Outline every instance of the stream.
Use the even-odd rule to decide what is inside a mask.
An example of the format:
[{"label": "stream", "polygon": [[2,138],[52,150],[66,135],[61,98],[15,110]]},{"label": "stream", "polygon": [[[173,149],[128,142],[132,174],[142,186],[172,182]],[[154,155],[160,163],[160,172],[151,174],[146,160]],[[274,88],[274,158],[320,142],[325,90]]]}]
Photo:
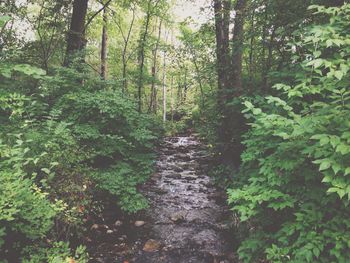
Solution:
[{"label": "stream", "polygon": [[[91,262],[107,263],[111,262],[122,263],[228,263],[238,262],[233,255],[232,236],[230,229],[230,212],[225,204],[225,194],[214,186],[210,177],[206,175],[205,171],[210,161],[210,157],[206,149],[195,136],[185,136],[181,137],[169,137],[165,139],[159,153],[156,165],[156,171],[147,183],[143,185],[141,190],[149,201],[151,207],[136,218],[122,221],[117,221],[112,224],[104,226],[107,238],[102,238],[100,242],[94,247]],[[95,226],[94,232],[101,226]]]}]

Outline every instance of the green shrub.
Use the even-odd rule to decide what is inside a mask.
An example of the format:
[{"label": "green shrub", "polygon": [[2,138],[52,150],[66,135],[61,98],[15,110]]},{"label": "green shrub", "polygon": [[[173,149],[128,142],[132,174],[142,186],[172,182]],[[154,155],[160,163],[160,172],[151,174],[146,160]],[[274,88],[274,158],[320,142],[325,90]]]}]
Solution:
[{"label": "green shrub", "polygon": [[350,62],[350,32],[349,27],[350,5],[347,4],[340,8],[327,8],[316,6],[311,7],[319,14],[330,17],[328,24],[317,25],[297,33],[301,40],[294,43],[294,49],[299,51],[295,58],[295,67],[299,70],[292,85],[279,84],[274,87],[283,92],[281,97],[267,97],[265,106],[260,108],[247,101],[245,114],[252,119],[251,129],[246,136],[245,144],[247,148],[242,156],[243,165],[236,179],[237,183],[228,191],[229,201],[241,220],[241,227],[246,227],[248,236],[244,240],[239,249],[239,253],[244,262],[256,262],[260,259],[266,259],[272,262],[335,262],[344,263],[350,261],[350,223],[348,219],[350,215],[349,205],[350,195],[350,93],[348,89]]},{"label": "green shrub", "polygon": [[[48,76],[41,70],[27,65],[21,66],[2,64],[0,68],[1,79],[0,90],[0,182],[0,212],[0,246],[6,248],[0,252],[0,257],[10,261],[20,259],[29,262],[68,262],[71,257],[71,248],[77,245],[68,246],[70,239],[77,239],[83,235],[85,230],[84,221],[88,213],[95,213],[92,201],[96,196],[109,196],[96,194],[101,191],[108,192],[124,211],[135,212],[148,206],[146,200],[138,191],[138,185],[146,180],[153,170],[153,147],[162,131],[161,125],[151,117],[137,113],[135,104],[118,91],[111,88],[111,84],[90,76],[84,71],[78,72],[71,68],[59,68],[54,75]],[[78,262],[87,262],[77,255]]]},{"label": "green shrub", "polygon": [[28,162],[27,153],[31,150],[23,147],[23,142],[19,135],[15,145],[11,147],[0,142],[0,190],[1,194],[0,199],[0,246],[5,245],[7,237],[11,235],[13,244],[23,238],[33,240],[42,238],[51,228],[53,224],[53,219],[59,210],[59,206],[51,203],[48,199],[47,194],[41,191],[39,187],[35,184],[33,179],[27,176],[23,169],[26,162]]},{"label": "green shrub", "polygon": [[39,244],[42,246],[35,246],[27,247],[24,252],[26,258],[21,262],[26,263],[37,263],[41,262],[54,263],[88,263],[88,257],[85,246],[78,246],[73,254],[70,248],[69,249],[69,244],[64,242],[53,242],[49,247],[42,244]]},{"label": "green shrub", "polygon": [[148,178],[154,168],[152,167],[154,156],[152,153],[154,144],[160,132],[160,125],[152,118],[138,113],[134,104],[117,91],[113,90],[102,90],[93,92],[80,91],[75,93],[70,93],[62,97],[62,98],[55,107],[54,111],[61,112],[58,117],[69,123],[75,123],[71,128],[74,136],[82,149],[89,154],[85,161],[92,171],[92,177],[98,189],[105,190],[117,197],[118,203],[124,211],[135,212],[146,207],[148,203],[137,190],[137,186]]}]

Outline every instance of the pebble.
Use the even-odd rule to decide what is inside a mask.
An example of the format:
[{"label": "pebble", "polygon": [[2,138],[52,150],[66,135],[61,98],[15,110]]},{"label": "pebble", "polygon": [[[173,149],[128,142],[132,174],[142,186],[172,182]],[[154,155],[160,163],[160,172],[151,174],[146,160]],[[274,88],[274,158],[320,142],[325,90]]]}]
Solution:
[{"label": "pebble", "polygon": [[117,227],[119,227],[123,225],[123,222],[119,220],[118,220],[113,224]]},{"label": "pebble", "polygon": [[143,251],[148,252],[155,252],[159,250],[161,246],[161,243],[158,241],[151,239],[149,240],[148,240],[145,244],[143,248]]},{"label": "pebble", "polygon": [[91,226],[91,230],[95,230],[99,228],[99,225],[98,224],[94,224]]},{"label": "pebble", "polygon": [[145,225],[147,223],[144,221],[135,221],[134,225],[137,227],[140,227]]}]

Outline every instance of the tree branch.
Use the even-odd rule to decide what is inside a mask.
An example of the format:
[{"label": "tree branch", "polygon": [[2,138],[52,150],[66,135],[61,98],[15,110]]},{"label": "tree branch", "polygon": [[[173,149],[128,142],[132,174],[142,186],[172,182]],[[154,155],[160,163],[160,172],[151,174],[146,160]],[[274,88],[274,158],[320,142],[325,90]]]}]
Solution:
[{"label": "tree branch", "polygon": [[[97,12],[92,15],[86,23],[84,29],[85,30],[88,26],[98,14],[102,11],[109,5],[112,0],[108,0]],[[101,1],[100,3],[102,4]]]}]

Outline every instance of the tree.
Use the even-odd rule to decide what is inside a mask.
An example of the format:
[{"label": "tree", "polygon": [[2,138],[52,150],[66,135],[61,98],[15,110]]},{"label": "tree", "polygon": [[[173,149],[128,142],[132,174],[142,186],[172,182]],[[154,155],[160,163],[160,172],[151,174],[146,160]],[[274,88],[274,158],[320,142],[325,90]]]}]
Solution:
[{"label": "tree", "polygon": [[[88,0],[73,0],[73,8],[71,20],[67,40],[67,47],[65,60],[64,65],[67,66],[71,63],[72,59],[77,53],[82,51],[85,47],[86,43],[85,36],[85,23],[88,6]],[[83,55],[82,58],[83,60]]]},{"label": "tree", "polygon": [[148,112],[151,112],[156,113],[157,111],[157,91],[156,87],[157,75],[157,61],[158,55],[157,57],[160,42],[162,26],[162,18],[160,18],[159,23],[158,30],[158,34],[154,49],[152,51],[153,55],[152,70],[151,92],[151,95],[149,108]]},{"label": "tree", "polygon": [[220,158],[222,162],[229,163],[233,163],[239,165],[241,151],[242,153],[241,136],[245,125],[245,121],[240,111],[240,106],[236,103],[236,107],[232,107],[233,99],[238,98],[242,95],[243,91],[242,80],[242,64],[244,32],[244,24],[247,4],[247,0],[237,0],[234,10],[235,12],[234,24],[232,42],[232,50],[230,56],[229,41],[230,3],[226,1],[214,0],[214,11],[216,31],[217,59],[218,85],[218,106],[221,117],[219,121],[218,133],[220,142],[218,149],[221,155]]},{"label": "tree", "polygon": [[214,0],[214,16],[215,20],[216,40],[217,66],[218,79],[219,99],[219,105],[222,105],[224,102],[225,94],[230,84],[229,74],[227,74],[230,69],[229,40],[230,10],[231,12],[231,1],[227,0]]},{"label": "tree", "polygon": [[103,21],[102,30],[101,49],[101,70],[100,74],[102,79],[106,79],[107,73],[107,40],[108,42],[107,27],[108,19],[107,8],[105,8],[103,12]]}]

